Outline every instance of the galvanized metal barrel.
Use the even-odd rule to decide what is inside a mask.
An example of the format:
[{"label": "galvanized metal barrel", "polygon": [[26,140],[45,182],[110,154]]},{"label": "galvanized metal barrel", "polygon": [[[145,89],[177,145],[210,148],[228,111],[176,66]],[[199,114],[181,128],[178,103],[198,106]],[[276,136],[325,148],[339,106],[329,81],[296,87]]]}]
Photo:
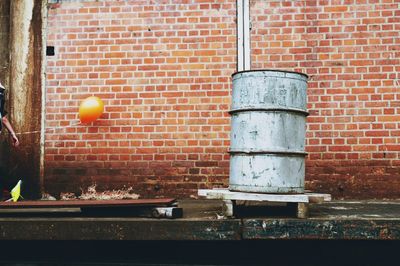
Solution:
[{"label": "galvanized metal barrel", "polygon": [[267,193],[304,193],[305,159],[306,154],[304,149],[305,143],[306,120],[307,112],[307,75],[295,72],[271,70],[238,71],[232,75],[233,91],[231,114],[231,132],[229,189],[235,191]]}]

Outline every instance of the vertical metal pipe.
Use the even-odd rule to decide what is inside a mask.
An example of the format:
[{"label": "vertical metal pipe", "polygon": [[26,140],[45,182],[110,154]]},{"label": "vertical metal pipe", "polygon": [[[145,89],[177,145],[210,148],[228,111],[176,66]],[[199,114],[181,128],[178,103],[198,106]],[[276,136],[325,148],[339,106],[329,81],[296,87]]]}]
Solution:
[{"label": "vertical metal pipe", "polygon": [[244,0],[243,7],[243,33],[244,39],[243,37],[244,55],[244,69],[242,70],[250,70],[251,68],[251,48],[250,43],[251,45],[250,34],[250,9],[249,0]]},{"label": "vertical metal pipe", "polygon": [[237,71],[243,71],[244,69],[244,43],[243,28],[244,24],[243,19],[244,19],[243,15],[243,1],[245,0],[237,0]]},{"label": "vertical metal pipe", "polygon": [[251,66],[250,47],[250,13],[249,0],[237,0],[237,62],[238,62],[237,66],[237,70],[240,71],[246,70],[250,70]]}]

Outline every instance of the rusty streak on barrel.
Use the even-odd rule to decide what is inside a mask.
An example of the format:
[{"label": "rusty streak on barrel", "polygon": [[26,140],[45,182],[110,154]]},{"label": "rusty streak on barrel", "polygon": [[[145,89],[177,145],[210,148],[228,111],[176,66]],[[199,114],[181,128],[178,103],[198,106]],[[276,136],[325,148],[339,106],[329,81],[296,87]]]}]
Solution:
[{"label": "rusty streak on barrel", "polygon": [[231,116],[231,127],[230,166],[229,189],[236,191],[267,193],[304,193],[305,159],[306,154],[304,150],[305,142],[306,118],[308,114],[306,108],[307,100],[307,75],[296,72],[269,70],[240,71],[232,75],[233,89],[232,107],[230,112]]}]

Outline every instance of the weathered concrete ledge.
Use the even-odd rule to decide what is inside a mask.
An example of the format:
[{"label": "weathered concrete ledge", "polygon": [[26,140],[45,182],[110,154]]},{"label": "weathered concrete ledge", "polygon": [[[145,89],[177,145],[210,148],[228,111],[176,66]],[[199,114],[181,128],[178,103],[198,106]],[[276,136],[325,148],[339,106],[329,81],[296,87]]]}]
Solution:
[{"label": "weathered concrete ledge", "polygon": [[279,219],[275,220],[244,220],[242,239],[307,239],[357,240],[400,240],[400,220],[357,220],[353,219],[345,220],[327,220],[315,219],[306,221],[298,220],[292,220]]},{"label": "weathered concrete ledge", "polygon": [[218,221],[209,221],[187,219],[171,220],[157,220],[130,218],[65,218],[43,219],[38,218],[20,219],[0,219],[0,240],[240,240],[240,220]]},{"label": "weathered concrete ledge", "polygon": [[236,219],[225,219],[219,216],[222,212],[223,205],[221,201],[203,200],[188,200],[178,202],[184,211],[184,217],[180,219],[156,219],[125,217],[82,217],[77,210],[61,210],[57,209],[44,211],[36,210],[1,210],[0,215],[0,240],[162,240],[182,240],[187,241],[198,240],[202,241],[227,240],[283,239],[298,240],[309,240],[313,239],[326,240],[400,240],[400,201],[385,202],[381,201],[369,201],[351,202],[339,201],[310,206],[310,218],[305,219],[274,217],[267,218],[247,217]]}]

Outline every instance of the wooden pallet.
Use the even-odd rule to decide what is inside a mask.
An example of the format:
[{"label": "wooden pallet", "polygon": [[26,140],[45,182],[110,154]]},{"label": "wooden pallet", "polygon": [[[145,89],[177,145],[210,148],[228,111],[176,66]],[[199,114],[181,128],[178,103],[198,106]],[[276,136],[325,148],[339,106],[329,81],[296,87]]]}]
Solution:
[{"label": "wooden pallet", "polygon": [[231,217],[234,216],[237,203],[237,201],[252,202],[282,203],[285,203],[288,209],[294,209],[295,216],[299,218],[308,218],[308,207],[309,203],[321,203],[327,201],[331,201],[331,195],[329,194],[315,193],[307,192],[303,194],[271,194],[257,193],[241,192],[231,191],[228,189],[223,189],[219,188],[217,189],[202,189],[198,191],[198,195],[205,197],[208,199],[219,199],[224,201],[225,207],[225,216]]}]

